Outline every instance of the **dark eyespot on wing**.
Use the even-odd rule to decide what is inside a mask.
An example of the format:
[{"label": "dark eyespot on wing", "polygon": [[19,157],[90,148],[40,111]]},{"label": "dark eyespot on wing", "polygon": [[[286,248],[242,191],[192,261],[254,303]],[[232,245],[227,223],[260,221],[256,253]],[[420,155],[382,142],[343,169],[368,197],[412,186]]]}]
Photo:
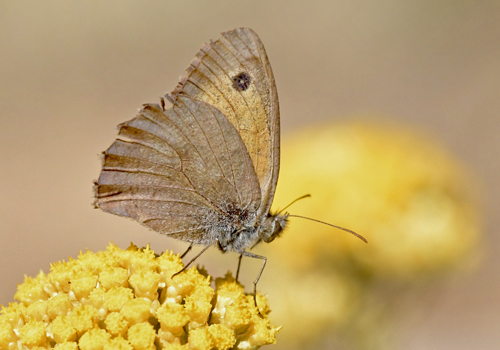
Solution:
[{"label": "dark eyespot on wing", "polygon": [[243,91],[247,90],[250,85],[251,81],[251,77],[245,72],[241,72],[241,73],[233,77],[232,78],[234,88],[239,91]]}]

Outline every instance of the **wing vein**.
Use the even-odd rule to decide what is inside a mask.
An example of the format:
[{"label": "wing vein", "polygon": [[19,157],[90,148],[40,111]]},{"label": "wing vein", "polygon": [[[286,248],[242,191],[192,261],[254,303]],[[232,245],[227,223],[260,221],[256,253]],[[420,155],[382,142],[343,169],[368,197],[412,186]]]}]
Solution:
[{"label": "wing vein", "polygon": [[[154,202],[175,203],[179,203],[198,207],[203,208],[207,208],[198,204],[185,201],[177,200],[155,199],[157,198],[131,198],[129,199],[114,199],[106,200],[106,203],[117,202],[137,201],[138,202]],[[176,215],[180,215],[181,214],[175,213]]]},{"label": "wing vein", "polygon": [[[178,170],[173,166],[168,164],[162,163],[149,159],[145,158],[141,158],[134,156],[129,156],[131,155],[124,156],[119,154],[113,153],[106,153],[109,154],[116,155],[122,157],[127,157],[132,159],[143,160],[144,160],[150,163],[170,168],[174,170]],[[166,156],[167,160],[169,157],[169,155],[153,147],[149,146],[146,144],[136,141],[129,141],[122,139],[118,137],[117,140],[124,142],[128,144],[138,145],[145,148],[162,154]],[[166,141],[165,142],[169,147],[173,149]],[[153,136],[155,135],[149,134]]]},{"label": "wing vein", "polygon": [[233,177],[234,188],[238,194],[240,201],[240,203],[244,203],[243,202],[239,187],[236,183],[236,179],[234,171],[234,165],[231,154],[229,151],[229,149],[225,135],[223,129],[220,124],[218,119],[215,115],[211,109],[210,109],[219,129],[221,133],[222,137],[228,156],[231,167],[231,173]]},{"label": "wing vein", "polygon": [[[218,158],[215,153],[209,138],[204,129],[200,124],[200,123],[195,114],[187,107],[185,103],[181,99],[181,101],[189,112],[193,118],[197,123],[202,131],[203,135],[207,142],[213,155],[216,162],[220,170],[224,177],[224,172]],[[233,177],[233,182],[229,181],[228,182],[236,189],[234,178]],[[211,110],[212,114],[213,116],[213,112]],[[218,120],[216,119],[214,115],[214,119]]]},{"label": "wing vein", "polygon": [[[208,169],[207,165],[204,160],[199,151],[191,142],[190,140],[184,133],[174,122],[169,119],[174,127],[182,134],[184,138],[188,141],[199,156],[205,167],[206,168]],[[183,168],[183,159],[179,153],[175,148],[176,147],[172,147],[174,150],[178,155],[181,162],[181,170],[193,188],[196,188],[189,177],[184,173]],[[221,212],[225,211],[221,208],[209,198],[198,192],[200,196],[204,198],[209,202]],[[144,117],[160,127],[164,130],[168,132],[168,129],[167,129],[162,125],[158,123],[153,119],[143,114]],[[214,190],[220,195],[222,195],[215,186]],[[167,144],[166,140],[164,140]]]}]

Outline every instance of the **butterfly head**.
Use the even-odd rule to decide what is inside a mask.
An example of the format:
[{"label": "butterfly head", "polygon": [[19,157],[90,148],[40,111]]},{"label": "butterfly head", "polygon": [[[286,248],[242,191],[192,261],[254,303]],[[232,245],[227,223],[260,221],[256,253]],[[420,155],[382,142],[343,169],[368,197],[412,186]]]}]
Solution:
[{"label": "butterfly head", "polygon": [[265,242],[268,243],[272,242],[273,240],[281,235],[287,224],[289,214],[282,215],[279,213],[275,214],[269,214],[262,225],[260,232],[260,239]]}]

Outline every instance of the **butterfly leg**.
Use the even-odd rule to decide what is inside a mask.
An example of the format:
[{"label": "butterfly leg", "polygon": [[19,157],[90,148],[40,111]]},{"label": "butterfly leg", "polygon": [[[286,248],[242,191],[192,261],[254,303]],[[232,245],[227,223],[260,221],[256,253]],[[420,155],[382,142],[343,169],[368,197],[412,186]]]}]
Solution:
[{"label": "butterfly leg", "polygon": [[191,243],[187,249],[180,257],[181,259],[191,250],[194,243]]},{"label": "butterfly leg", "polygon": [[239,256],[237,270],[236,275],[236,279],[235,277],[236,282],[238,282],[239,272],[240,270],[241,262],[243,254],[240,254]]},{"label": "butterfly leg", "polygon": [[210,245],[208,245],[197,255],[179,271],[174,274],[173,274],[171,278],[172,278],[184,271],[200,256],[209,248],[211,247],[211,243]]},{"label": "butterfly leg", "polygon": [[242,251],[241,254],[252,258],[256,258],[261,259],[263,260],[263,264],[261,269],[257,277],[253,283],[254,285],[254,302],[256,307],[259,312],[259,314],[262,318],[262,315],[259,310],[257,304],[256,296],[257,290],[257,284],[263,272],[267,262],[267,258],[266,257],[251,253],[246,251]]}]

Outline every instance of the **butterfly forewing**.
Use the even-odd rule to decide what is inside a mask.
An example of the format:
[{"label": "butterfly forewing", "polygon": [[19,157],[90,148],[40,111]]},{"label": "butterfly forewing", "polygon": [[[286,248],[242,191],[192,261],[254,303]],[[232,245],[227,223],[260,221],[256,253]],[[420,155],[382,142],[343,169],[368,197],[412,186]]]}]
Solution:
[{"label": "butterfly forewing", "polygon": [[206,233],[234,211],[255,213],[261,202],[259,184],[244,144],[236,129],[219,110],[202,101],[194,100],[188,96],[179,96],[172,108],[164,111],[157,105],[146,105],[134,119],[120,125],[120,137],[104,154],[103,170],[96,184],[96,205],[107,212],[133,218],[156,231],[187,241],[203,244],[212,243],[214,238]]},{"label": "butterfly forewing", "polygon": [[247,28],[240,28],[222,34],[222,39],[203,45],[188,69],[187,76],[180,81],[176,89],[168,96],[170,100],[175,102],[179,96],[185,95],[204,101],[220,110],[236,129],[242,140],[251,159],[259,183],[261,194],[261,201],[256,215],[261,218],[269,212],[277,182],[279,166],[279,107],[274,77],[264,47],[258,36],[251,30]]}]

